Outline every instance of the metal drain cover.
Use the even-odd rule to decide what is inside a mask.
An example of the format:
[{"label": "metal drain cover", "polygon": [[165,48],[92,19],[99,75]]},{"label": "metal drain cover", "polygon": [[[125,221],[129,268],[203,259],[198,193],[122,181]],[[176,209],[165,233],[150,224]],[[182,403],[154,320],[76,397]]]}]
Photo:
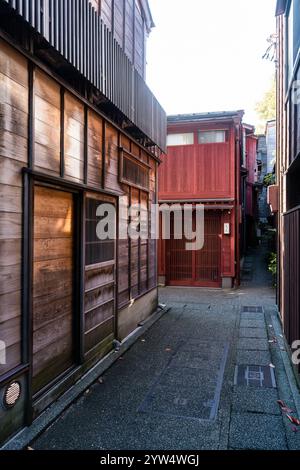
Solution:
[{"label": "metal drain cover", "polygon": [[274,371],[272,367],[268,366],[254,366],[241,365],[237,366],[236,365],[234,383],[237,386],[245,386],[261,388],[276,388],[276,383]]},{"label": "metal drain cover", "polygon": [[261,306],[243,306],[242,308],[242,312],[245,313],[264,313],[263,307]]}]

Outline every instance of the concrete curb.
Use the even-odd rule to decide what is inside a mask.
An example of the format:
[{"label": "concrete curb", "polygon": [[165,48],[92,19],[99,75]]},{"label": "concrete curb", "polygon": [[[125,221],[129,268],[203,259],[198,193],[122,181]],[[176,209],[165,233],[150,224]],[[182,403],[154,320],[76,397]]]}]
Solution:
[{"label": "concrete curb", "polygon": [[32,425],[23,429],[15,436],[8,441],[0,450],[22,450],[27,446],[35,439],[59,417],[84,391],[88,388],[130,348],[134,345],[134,343],[166,313],[171,309],[164,306],[164,308],[158,308],[155,313],[144,322],[123,341],[117,351],[112,351],[89,371],[76,383],[66,392],[52,405],[36,419]]},{"label": "concrete curb", "polygon": [[[283,336],[282,342],[284,343],[285,350],[280,350],[280,354],[284,367],[288,380],[290,388],[296,408],[298,417],[300,417],[300,392],[299,388],[294,372],[290,357],[286,349],[288,346]],[[281,320],[278,311],[276,315],[272,314],[272,319],[275,333],[277,338],[281,335],[283,335],[282,328]]]}]

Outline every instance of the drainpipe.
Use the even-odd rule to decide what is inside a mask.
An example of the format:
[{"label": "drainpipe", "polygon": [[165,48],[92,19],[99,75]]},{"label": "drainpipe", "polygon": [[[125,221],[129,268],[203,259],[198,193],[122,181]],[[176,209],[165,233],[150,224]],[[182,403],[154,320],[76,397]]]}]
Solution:
[{"label": "drainpipe", "polygon": [[240,189],[241,177],[240,147],[241,142],[240,139],[240,122],[235,125],[235,189],[236,211],[236,218],[235,241],[235,258],[236,274],[235,287],[238,287],[240,284],[240,201],[240,195],[241,187]]}]

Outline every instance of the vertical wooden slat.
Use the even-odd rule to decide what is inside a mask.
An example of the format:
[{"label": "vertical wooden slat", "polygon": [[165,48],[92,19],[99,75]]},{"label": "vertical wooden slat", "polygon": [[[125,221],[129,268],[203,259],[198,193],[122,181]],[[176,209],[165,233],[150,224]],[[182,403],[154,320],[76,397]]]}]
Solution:
[{"label": "vertical wooden slat", "polygon": [[88,185],[88,110],[87,106],[85,106],[84,111],[84,184]]},{"label": "vertical wooden slat", "polygon": [[[123,50],[111,31],[106,26],[88,0],[50,0],[12,1],[6,2],[15,10],[34,28],[71,64],[111,101],[120,111],[161,148],[165,150],[166,122],[166,115],[148,88],[143,78],[137,71],[134,65],[135,57],[135,42],[136,38],[135,27],[135,2],[131,3],[130,12],[125,10],[127,5],[123,4],[124,18],[123,32],[124,38]],[[125,20],[128,14],[132,15],[133,43],[132,59],[130,60],[124,50],[126,33]]]},{"label": "vertical wooden slat", "polygon": [[65,175],[65,160],[64,156],[65,144],[65,90],[61,87],[60,94],[60,175],[63,179]]}]

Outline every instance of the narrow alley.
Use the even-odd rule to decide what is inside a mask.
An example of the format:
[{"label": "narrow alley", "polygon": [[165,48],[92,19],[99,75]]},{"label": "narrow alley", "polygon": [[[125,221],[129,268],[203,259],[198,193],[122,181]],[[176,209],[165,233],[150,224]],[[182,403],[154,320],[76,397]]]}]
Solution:
[{"label": "narrow alley", "polygon": [[283,456],[283,465],[300,450],[300,0],[209,0],[31,0],[0,0],[0,459],[3,468],[22,459],[22,464],[76,463],[134,467],[140,464],[203,465],[206,455],[219,459],[223,468],[228,454],[245,466],[256,455],[261,465],[265,452]]},{"label": "narrow alley", "polygon": [[278,404],[278,400],[282,400],[286,406],[295,412],[300,408],[299,394],[286,355],[275,305],[275,291],[272,287],[272,280],[266,270],[265,253],[262,248],[250,252],[245,259],[242,284],[238,290],[222,290],[190,288],[163,288],[160,293],[161,300],[171,309],[74,404],[63,415],[30,446],[34,449],[102,449],[111,450],[154,449],[158,450],[209,449],[300,449],[300,436]]}]

